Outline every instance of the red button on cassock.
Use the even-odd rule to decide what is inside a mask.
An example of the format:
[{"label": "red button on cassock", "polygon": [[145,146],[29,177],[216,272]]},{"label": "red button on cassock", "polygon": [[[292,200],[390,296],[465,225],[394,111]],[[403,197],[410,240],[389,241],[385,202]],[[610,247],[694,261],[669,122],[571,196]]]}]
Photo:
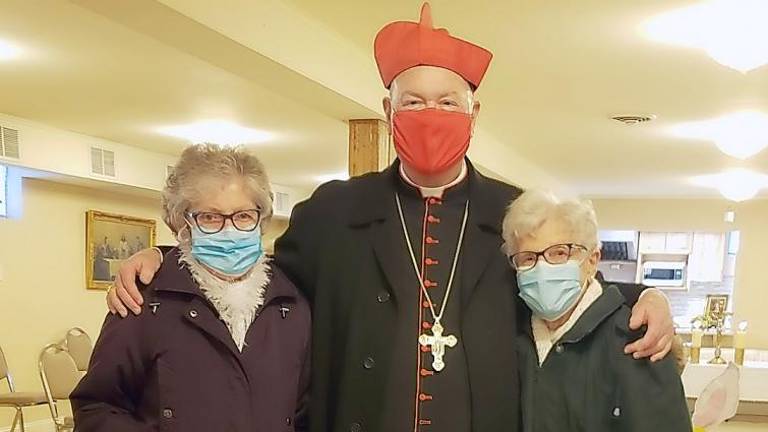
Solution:
[{"label": "red button on cassock", "polygon": [[439,242],[439,240],[434,238],[430,236],[429,235],[426,239],[426,243],[429,244],[438,244]]},{"label": "red button on cassock", "polygon": [[425,260],[425,264],[428,265],[438,265],[439,263],[439,261],[431,258],[426,258]]},{"label": "red button on cassock", "polygon": [[422,328],[425,329],[429,329],[433,326],[430,323],[425,321],[426,322],[422,322]]},{"label": "red button on cassock", "polygon": [[441,219],[432,215],[429,215],[427,219],[429,223],[440,223]]},{"label": "red button on cassock", "polygon": [[425,353],[430,351],[431,350],[429,346],[422,346],[421,345],[420,350]]},{"label": "red button on cassock", "polygon": [[423,393],[419,395],[419,400],[422,401],[430,401],[434,398],[430,395],[428,395]]},{"label": "red button on cassock", "polygon": [[425,425],[427,426],[432,424],[431,420],[427,419],[420,419],[419,421],[419,425]]},{"label": "red button on cassock", "polygon": [[423,377],[433,376],[434,374],[434,372],[427,369],[423,369],[423,367],[420,371],[420,375]]}]

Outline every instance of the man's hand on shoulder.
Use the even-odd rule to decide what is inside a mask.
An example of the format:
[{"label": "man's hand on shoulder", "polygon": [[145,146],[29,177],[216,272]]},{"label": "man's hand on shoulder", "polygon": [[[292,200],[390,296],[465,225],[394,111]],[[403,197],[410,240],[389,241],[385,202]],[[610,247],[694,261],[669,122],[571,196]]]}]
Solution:
[{"label": "man's hand on shoulder", "polygon": [[625,353],[632,354],[635,359],[650,358],[652,362],[662,360],[671,351],[674,338],[674,325],[668,300],[661,291],[654,289],[647,289],[641,296],[637,303],[633,308],[629,325],[631,329],[636,330],[645,325],[647,329],[645,336],[639,340],[626,346]]},{"label": "man's hand on shoulder", "polygon": [[126,317],[129,310],[137,315],[141,313],[141,306],[145,300],[135,282],[137,276],[144,285],[150,283],[162,264],[162,252],[157,248],[149,248],[138,252],[122,263],[115,280],[114,284],[107,293],[107,304],[111,313]]}]

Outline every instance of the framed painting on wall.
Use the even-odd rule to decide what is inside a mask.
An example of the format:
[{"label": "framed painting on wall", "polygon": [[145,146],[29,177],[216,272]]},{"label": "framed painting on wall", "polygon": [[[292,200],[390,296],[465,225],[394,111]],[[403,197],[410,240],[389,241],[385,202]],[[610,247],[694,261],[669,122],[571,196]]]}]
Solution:
[{"label": "framed painting on wall", "polygon": [[86,216],[86,288],[97,290],[107,290],[112,284],[122,262],[136,252],[145,248],[156,246],[156,221],[151,219],[145,219],[90,210]]}]

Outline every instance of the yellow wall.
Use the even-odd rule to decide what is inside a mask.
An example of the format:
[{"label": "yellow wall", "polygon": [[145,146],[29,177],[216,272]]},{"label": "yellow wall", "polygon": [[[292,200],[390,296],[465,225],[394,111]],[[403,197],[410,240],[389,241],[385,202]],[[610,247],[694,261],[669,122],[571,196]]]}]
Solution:
[{"label": "yellow wall", "polygon": [[[103,292],[85,290],[85,212],[90,209],[157,220],[157,239],[159,244],[174,244],[174,238],[161,220],[159,200],[119,194],[40,180],[26,179],[23,185],[23,216],[19,219],[0,219],[0,270],[4,276],[0,284],[0,341],[19,391],[40,391],[41,387],[36,364],[37,355],[43,346],[59,339],[67,329],[76,326],[84,328],[95,340],[106,312]],[[45,407],[26,410],[28,422],[41,419],[48,415]],[[275,220],[265,235],[272,239],[284,228],[285,222]],[[12,409],[0,409],[0,429],[10,425]]]},{"label": "yellow wall", "polygon": [[[733,205],[722,200],[703,200],[667,199],[663,200],[641,199],[593,199],[601,229],[632,229],[646,231],[718,231],[741,230],[741,243],[737,261],[734,300],[736,320],[748,320],[750,325],[748,344],[752,346],[768,350],[768,200],[756,200]],[[724,222],[724,213],[730,209],[736,210],[736,221],[732,224]]]},{"label": "yellow wall", "polygon": [[264,233],[263,240],[265,249],[268,253],[272,253],[274,250],[274,243],[276,239],[284,233],[288,226],[288,221],[285,219],[280,219],[272,218],[267,228]]}]

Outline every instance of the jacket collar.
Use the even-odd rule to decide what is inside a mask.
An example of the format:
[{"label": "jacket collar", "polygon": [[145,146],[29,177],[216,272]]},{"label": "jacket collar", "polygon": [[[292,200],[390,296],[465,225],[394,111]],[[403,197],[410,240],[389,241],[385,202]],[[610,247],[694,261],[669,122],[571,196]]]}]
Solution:
[{"label": "jacket collar", "polygon": [[[359,180],[369,182],[368,187],[360,187],[356,192],[355,201],[356,205],[352,206],[352,212],[349,219],[350,225],[361,226],[395,217],[394,194],[398,186],[398,182],[402,182],[399,172],[400,162],[397,158],[394,163],[380,173],[370,174],[365,178]],[[501,233],[501,221],[498,216],[503,214],[506,203],[487,193],[486,185],[490,180],[478,172],[469,159],[466,159],[467,169],[467,179],[469,192],[471,220],[479,227]]]},{"label": "jacket collar", "polygon": [[[149,286],[158,292],[173,292],[187,294],[205,298],[205,296],[192,276],[187,266],[179,261],[180,253],[179,248],[175,247],[164,255],[163,263]],[[272,273],[270,282],[267,288],[264,301],[264,305],[268,304],[273,300],[279,298],[296,298],[296,292],[291,286],[287,279],[275,266],[271,266],[269,271]]]},{"label": "jacket collar", "polygon": [[603,294],[587,309],[576,323],[561,339],[561,343],[577,343],[596,330],[599,325],[607,319],[618,309],[624,304],[625,299],[616,286],[609,286],[604,288]]}]

